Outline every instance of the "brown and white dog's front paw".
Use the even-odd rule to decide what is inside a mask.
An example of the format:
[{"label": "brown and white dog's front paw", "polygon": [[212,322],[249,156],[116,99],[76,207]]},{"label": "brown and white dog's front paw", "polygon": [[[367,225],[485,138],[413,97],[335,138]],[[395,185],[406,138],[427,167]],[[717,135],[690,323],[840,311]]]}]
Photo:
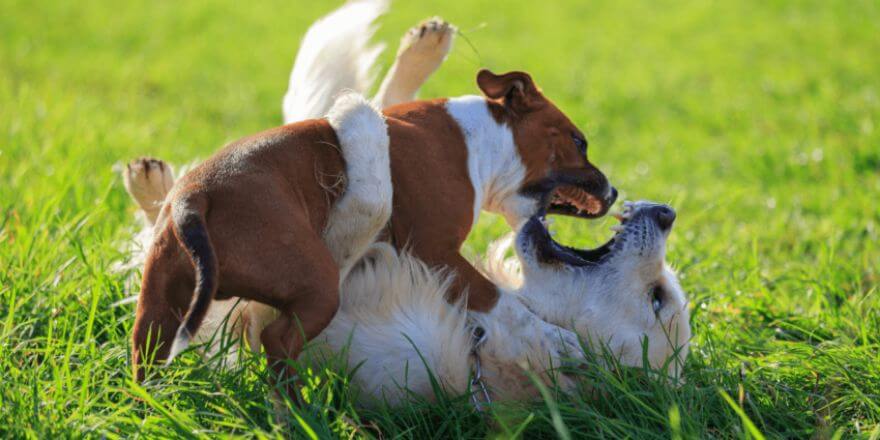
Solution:
[{"label": "brown and white dog's front paw", "polygon": [[414,100],[417,92],[422,85],[428,78],[442,63],[449,52],[457,29],[452,25],[438,17],[434,17],[423,22],[407,31],[402,38],[395,62],[389,71],[378,92],[375,101],[382,108],[397,104]]},{"label": "brown and white dog's front paw", "polygon": [[155,222],[163,202],[175,182],[173,170],[168,164],[161,160],[152,158],[139,158],[130,162],[123,171],[123,179],[125,188],[143,211],[150,223]]}]

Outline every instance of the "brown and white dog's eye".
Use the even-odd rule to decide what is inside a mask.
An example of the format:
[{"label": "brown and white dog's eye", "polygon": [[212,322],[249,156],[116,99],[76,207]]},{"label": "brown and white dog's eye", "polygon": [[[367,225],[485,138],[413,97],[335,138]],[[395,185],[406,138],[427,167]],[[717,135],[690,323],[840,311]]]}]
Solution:
[{"label": "brown and white dog's eye", "polygon": [[655,314],[659,313],[663,306],[663,302],[664,292],[662,287],[658,285],[653,288],[651,292],[652,307]]},{"label": "brown and white dog's eye", "polygon": [[582,154],[586,155],[588,143],[586,139],[581,137],[576,134],[572,134],[572,138],[574,142],[576,147]]}]

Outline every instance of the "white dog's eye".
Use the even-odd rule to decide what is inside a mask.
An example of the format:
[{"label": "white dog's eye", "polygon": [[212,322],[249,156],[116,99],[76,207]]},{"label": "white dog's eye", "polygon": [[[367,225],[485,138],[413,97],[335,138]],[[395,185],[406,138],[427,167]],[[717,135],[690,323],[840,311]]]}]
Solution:
[{"label": "white dog's eye", "polygon": [[657,286],[653,288],[651,293],[652,305],[654,313],[657,314],[663,306],[663,290],[661,286]]}]

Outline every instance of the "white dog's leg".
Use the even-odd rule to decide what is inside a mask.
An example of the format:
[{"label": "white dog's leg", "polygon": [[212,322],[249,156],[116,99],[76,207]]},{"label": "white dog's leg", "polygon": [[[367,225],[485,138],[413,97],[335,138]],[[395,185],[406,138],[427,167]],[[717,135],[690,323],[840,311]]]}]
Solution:
[{"label": "white dog's leg", "polygon": [[337,135],[346,165],[345,188],[343,193],[331,209],[323,238],[340,268],[340,280],[344,280],[352,266],[361,258],[390,219],[392,207],[392,186],[390,168],[389,139],[384,118],[379,111],[358,94],[353,93],[339,97],[327,117]]},{"label": "white dog's leg", "polygon": [[167,194],[173,186],[175,179],[173,169],[166,162],[153,158],[139,158],[130,162],[123,171],[123,179],[126,190],[144,212],[145,218],[150,226],[154,224]]},{"label": "white dog's leg", "polygon": [[410,30],[402,37],[396,60],[385,77],[376,96],[373,101],[378,107],[383,108],[396,104],[414,100],[419,89],[428,78],[443,62],[451,47],[456,28],[438,17],[425,21]]}]

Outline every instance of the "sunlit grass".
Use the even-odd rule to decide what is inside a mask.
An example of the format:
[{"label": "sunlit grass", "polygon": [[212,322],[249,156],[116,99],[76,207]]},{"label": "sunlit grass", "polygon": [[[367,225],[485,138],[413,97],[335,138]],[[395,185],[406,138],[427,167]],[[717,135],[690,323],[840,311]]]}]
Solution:
[{"label": "sunlit grass", "polygon": [[[422,91],[427,97],[473,93],[477,67],[529,70],[543,88],[589,135],[590,156],[628,197],[670,202],[680,213],[668,252],[690,296],[695,337],[686,367],[687,384],[675,389],[629,370],[585,369],[582,389],[567,396],[549,388],[545,399],[493,408],[487,415],[476,414],[466,398],[448,396],[399,408],[357,409],[343,371],[315,372],[309,406],[288,411],[285,425],[276,424],[262,360],[257,355],[240,367],[218,369],[191,352],[142,387],[132,384],[129,365],[132,306],[110,307],[135,288],[127,276],[111,270],[135,224],[133,210],[112,165],[148,153],[180,164],[208,155],[226,142],[279,123],[281,98],[299,38],[310,23],[336,5],[317,2],[146,2],[0,0],[0,437],[77,437],[282,436],[288,430],[299,435],[429,438],[507,436],[684,437],[818,437],[880,436],[880,204],[880,4],[870,1],[836,2],[505,2],[489,1],[397,2],[378,35],[393,46],[404,28],[436,13],[457,24],[463,32],[446,64]],[[559,220],[562,241],[590,246],[608,236],[609,219],[588,223]],[[474,231],[465,252],[476,254],[508,228],[496,217],[486,216]]]}]

